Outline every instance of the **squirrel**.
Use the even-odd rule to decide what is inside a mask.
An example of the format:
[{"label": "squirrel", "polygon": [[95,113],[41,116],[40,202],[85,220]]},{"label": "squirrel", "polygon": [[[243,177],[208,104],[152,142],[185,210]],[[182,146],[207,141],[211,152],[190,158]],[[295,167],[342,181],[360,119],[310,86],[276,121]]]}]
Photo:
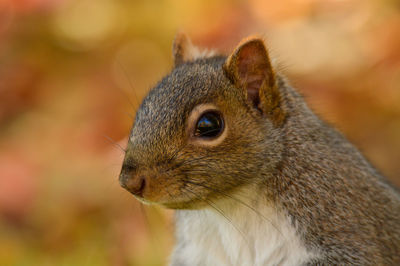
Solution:
[{"label": "squirrel", "polygon": [[174,68],[146,95],[137,112],[128,142],[119,180],[121,185],[143,203],[154,204],[175,210],[176,241],[170,261],[172,266],[197,265],[400,265],[400,191],[388,182],[342,134],[322,120],[308,107],[303,98],[272,64],[263,37],[253,36],[243,39],[228,57],[200,50],[181,32],[175,38],[173,46]]}]

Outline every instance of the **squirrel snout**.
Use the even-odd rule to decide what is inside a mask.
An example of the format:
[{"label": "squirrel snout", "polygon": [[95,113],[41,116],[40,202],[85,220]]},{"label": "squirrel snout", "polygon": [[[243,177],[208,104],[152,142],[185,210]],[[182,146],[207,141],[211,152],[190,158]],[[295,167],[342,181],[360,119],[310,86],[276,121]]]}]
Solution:
[{"label": "squirrel snout", "polygon": [[138,175],[129,167],[127,167],[122,169],[119,180],[120,180],[120,185],[127,190],[136,196],[143,197],[143,193],[146,186],[146,179],[144,175]]},{"label": "squirrel snout", "polygon": [[120,182],[122,187],[124,188],[136,196],[141,197],[143,197],[143,193],[146,186],[146,180],[145,176],[141,175],[135,176],[136,175],[130,176],[122,174],[121,175]]}]

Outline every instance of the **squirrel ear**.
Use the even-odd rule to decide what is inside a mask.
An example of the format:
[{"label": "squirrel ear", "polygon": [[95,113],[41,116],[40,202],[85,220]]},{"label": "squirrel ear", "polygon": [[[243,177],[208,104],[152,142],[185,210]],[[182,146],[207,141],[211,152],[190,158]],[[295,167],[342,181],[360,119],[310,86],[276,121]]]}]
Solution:
[{"label": "squirrel ear", "polygon": [[274,72],[272,68],[266,47],[262,38],[258,37],[252,37],[242,40],[241,42],[234,51],[227,59],[223,67],[226,75],[234,84],[236,86],[244,89],[248,100],[253,106],[272,119],[275,125],[280,125],[283,121],[285,116],[283,111],[280,107],[281,98],[279,90],[277,86]]},{"label": "squirrel ear", "polygon": [[195,48],[194,47],[189,38],[186,34],[182,32],[178,32],[175,37],[173,44],[173,53],[174,65],[177,66],[187,61],[193,60],[192,59],[191,51]]},{"label": "squirrel ear", "polygon": [[198,47],[194,46],[187,35],[181,32],[176,34],[173,45],[173,53],[174,63],[175,67],[176,67],[188,61],[192,61],[197,59],[202,58],[213,56],[216,52],[205,49],[206,50],[200,50]]}]

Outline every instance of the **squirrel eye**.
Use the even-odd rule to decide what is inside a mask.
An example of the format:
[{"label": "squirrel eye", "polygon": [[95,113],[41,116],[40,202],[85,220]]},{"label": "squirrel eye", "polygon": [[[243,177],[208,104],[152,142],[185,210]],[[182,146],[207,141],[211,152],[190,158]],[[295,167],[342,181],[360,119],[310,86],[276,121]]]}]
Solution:
[{"label": "squirrel eye", "polygon": [[196,124],[195,135],[196,137],[207,138],[213,138],[219,136],[222,132],[224,128],[224,123],[220,113],[216,111],[208,111],[201,115]]}]

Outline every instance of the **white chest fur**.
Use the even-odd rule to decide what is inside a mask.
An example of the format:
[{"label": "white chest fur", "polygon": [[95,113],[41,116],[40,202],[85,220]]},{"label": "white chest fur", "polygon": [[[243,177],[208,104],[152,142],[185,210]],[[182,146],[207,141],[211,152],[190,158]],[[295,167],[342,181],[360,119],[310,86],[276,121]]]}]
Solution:
[{"label": "white chest fur", "polygon": [[300,265],[315,257],[314,253],[307,251],[298,234],[295,227],[290,223],[287,216],[278,212],[271,206],[259,204],[255,207],[246,203],[232,202],[228,204],[220,204],[212,203],[212,207],[200,210],[185,210],[177,211],[176,220],[177,243],[172,258],[171,265],[238,265],[242,266],[275,265]]}]

